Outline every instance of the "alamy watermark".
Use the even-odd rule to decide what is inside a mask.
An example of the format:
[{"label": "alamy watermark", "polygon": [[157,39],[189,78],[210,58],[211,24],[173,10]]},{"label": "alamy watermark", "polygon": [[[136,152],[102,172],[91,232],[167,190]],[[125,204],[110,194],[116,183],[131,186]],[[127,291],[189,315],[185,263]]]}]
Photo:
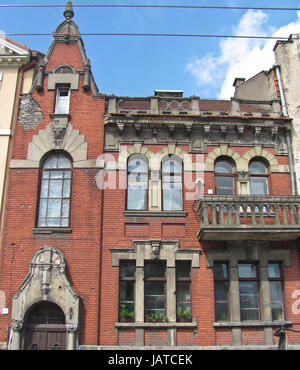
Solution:
[{"label": "alamy watermark", "polygon": [[[181,179],[178,178],[178,173],[174,175],[170,169],[169,172],[169,183],[162,183],[162,162],[166,156],[159,153],[158,154],[152,153],[145,160],[147,163],[147,188],[151,188],[150,182],[160,182],[162,187],[166,187],[171,186],[173,180],[172,176],[177,177],[175,181],[179,181],[180,185],[184,191],[184,195],[186,200],[202,199],[204,188],[204,154],[197,154],[191,155],[186,153],[180,157],[176,154],[167,156],[169,160],[180,163],[181,169]],[[97,158],[97,166],[103,167],[97,175],[96,179],[97,187],[100,189],[105,189],[116,190],[127,189],[128,182],[128,178],[130,175],[138,172],[139,171],[130,173],[127,166],[127,156],[122,154],[127,152],[127,147],[121,147],[121,153],[117,157],[109,153],[105,153]],[[164,173],[168,178],[168,171]]]}]

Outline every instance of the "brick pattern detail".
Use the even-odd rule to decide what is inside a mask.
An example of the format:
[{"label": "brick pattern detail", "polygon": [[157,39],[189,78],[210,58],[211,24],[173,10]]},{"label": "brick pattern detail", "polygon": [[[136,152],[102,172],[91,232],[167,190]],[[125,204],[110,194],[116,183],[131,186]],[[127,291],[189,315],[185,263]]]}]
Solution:
[{"label": "brick pattern detail", "polygon": [[146,329],[145,332],[145,345],[152,346],[158,346],[167,345],[168,343],[168,341],[167,330],[153,329]]}]

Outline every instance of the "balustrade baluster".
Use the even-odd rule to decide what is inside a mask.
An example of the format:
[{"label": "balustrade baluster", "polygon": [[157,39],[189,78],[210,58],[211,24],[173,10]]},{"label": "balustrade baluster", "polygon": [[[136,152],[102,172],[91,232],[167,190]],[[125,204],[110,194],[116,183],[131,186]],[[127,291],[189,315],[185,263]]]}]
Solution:
[{"label": "balustrade baluster", "polygon": [[283,224],[286,225],[288,224],[287,220],[286,211],[287,204],[286,203],[282,203],[282,210]]}]

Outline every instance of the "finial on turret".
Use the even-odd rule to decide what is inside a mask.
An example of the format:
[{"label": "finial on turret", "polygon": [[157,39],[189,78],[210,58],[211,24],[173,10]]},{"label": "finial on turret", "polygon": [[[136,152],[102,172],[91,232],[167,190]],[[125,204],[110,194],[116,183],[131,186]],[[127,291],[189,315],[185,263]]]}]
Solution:
[{"label": "finial on turret", "polygon": [[72,3],[71,1],[68,1],[66,5],[66,7],[64,13],[65,18],[68,20],[74,17],[74,13]]}]

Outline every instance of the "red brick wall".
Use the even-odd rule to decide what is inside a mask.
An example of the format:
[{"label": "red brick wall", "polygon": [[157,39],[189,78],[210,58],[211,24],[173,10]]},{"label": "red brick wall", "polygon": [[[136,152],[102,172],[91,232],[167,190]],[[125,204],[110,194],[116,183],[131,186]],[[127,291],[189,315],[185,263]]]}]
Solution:
[{"label": "red brick wall", "polygon": [[[80,334],[79,343],[84,344],[98,344],[99,327],[100,275],[99,267],[101,255],[100,239],[102,193],[96,183],[97,169],[73,169],[70,227],[73,231],[69,234],[34,234],[32,229],[36,226],[36,215],[38,204],[39,182],[39,169],[10,169],[8,179],[8,197],[5,205],[6,217],[3,232],[3,240],[0,257],[0,289],[6,294],[6,305],[9,309],[9,315],[0,315],[0,341],[4,341],[7,334],[5,328],[10,325],[11,317],[12,298],[29,272],[29,264],[34,254],[43,246],[50,245],[55,247],[65,254],[68,278],[81,299],[80,312]],[[82,88],[83,76],[81,76],[79,91],[71,91],[70,106],[71,124],[83,134],[88,144],[88,159],[96,159],[103,152],[103,120],[105,101],[104,97],[94,97],[92,91],[84,92]],[[26,130],[18,123],[14,133],[13,159],[27,159],[28,143],[32,141],[32,137],[47,126],[51,122],[50,114],[54,113],[55,91],[47,91],[47,77],[45,77],[43,92],[33,92],[33,98],[39,103],[45,118],[35,129]],[[45,70],[51,70],[61,64],[69,64],[77,70],[83,70],[84,66],[77,45],[71,44],[56,44]]]}]

